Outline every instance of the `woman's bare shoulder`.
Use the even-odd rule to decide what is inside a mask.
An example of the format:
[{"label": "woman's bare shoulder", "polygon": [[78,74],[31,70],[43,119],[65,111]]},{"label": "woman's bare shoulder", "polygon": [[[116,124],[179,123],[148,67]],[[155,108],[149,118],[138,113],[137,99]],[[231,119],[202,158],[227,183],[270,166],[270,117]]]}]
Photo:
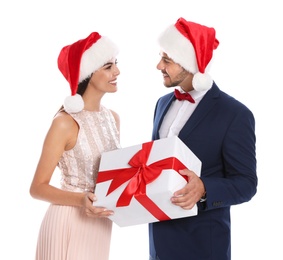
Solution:
[{"label": "woman's bare shoulder", "polygon": [[119,121],[120,119],[120,118],[119,114],[111,109],[109,109],[116,121]]},{"label": "woman's bare shoulder", "polygon": [[118,113],[110,109],[110,111],[112,114],[115,120],[117,129],[118,129],[119,132],[120,130],[120,117]]},{"label": "woman's bare shoulder", "polygon": [[52,126],[53,126],[58,129],[61,129],[62,131],[66,131],[73,127],[77,125],[74,119],[67,113],[63,111],[59,111],[54,117],[52,122]]}]

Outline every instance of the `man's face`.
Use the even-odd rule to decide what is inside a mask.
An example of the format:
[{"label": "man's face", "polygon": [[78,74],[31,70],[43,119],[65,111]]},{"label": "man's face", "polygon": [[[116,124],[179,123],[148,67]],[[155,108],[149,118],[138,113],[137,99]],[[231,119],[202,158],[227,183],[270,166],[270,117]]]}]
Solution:
[{"label": "man's face", "polygon": [[161,71],[163,75],[163,79],[164,79],[163,83],[165,87],[173,87],[178,86],[182,87],[185,91],[189,91],[193,89],[192,86],[192,81],[193,75],[178,64],[176,63],[170,58],[168,56],[165,52],[160,52],[161,59],[157,65],[157,69]]}]

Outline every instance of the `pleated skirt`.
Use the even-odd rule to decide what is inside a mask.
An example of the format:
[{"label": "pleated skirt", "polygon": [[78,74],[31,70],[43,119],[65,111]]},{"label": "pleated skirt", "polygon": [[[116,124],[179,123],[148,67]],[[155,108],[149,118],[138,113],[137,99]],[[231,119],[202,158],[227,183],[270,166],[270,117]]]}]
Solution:
[{"label": "pleated skirt", "polygon": [[69,206],[54,205],[50,205],[43,219],[39,232],[36,251],[36,260],[108,260],[109,258],[110,247],[112,227],[112,221],[106,218],[91,218],[86,216],[82,208]]}]

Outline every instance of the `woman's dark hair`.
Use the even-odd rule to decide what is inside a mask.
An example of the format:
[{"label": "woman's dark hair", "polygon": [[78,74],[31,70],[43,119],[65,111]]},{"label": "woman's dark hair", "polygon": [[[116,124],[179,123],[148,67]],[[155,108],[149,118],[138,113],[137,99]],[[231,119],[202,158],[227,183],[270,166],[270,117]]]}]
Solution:
[{"label": "woman's dark hair", "polygon": [[77,94],[80,94],[82,97],[89,83],[90,79],[92,75],[90,75],[90,76],[78,84]]},{"label": "woman's dark hair", "polygon": [[[84,94],[87,87],[89,83],[90,79],[92,75],[92,74],[84,80],[78,84],[78,88],[76,93],[82,96],[84,95],[82,94]],[[57,113],[63,110],[64,110],[63,104],[58,111]]]}]

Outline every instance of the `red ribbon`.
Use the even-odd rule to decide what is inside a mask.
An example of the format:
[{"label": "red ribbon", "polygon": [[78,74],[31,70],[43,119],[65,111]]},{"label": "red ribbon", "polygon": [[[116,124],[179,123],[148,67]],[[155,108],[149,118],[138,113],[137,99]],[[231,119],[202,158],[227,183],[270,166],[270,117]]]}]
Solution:
[{"label": "red ribbon", "polygon": [[[130,160],[128,164],[133,167],[129,168],[122,168],[113,170],[101,171],[98,173],[97,183],[104,182],[109,180],[113,180],[110,185],[106,197],[108,195],[119,187],[124,183],[128,181],[129,182],[124,190],[121,194],[116,204],[117,208],[118,207],[128,206],[134,196],[138,202],[141,204],[155,217],[160,220],[166,220],[170,219],[146,194],[146,185],[152,182],[159,177],[164,169],[172,169],[177,172],[181,169],[187,168],[175,157],[171,157],[157,161],[149,165],[146,164],[153,144],[153,140],[152,142],[142,143],[142,149],[137,152]],[[187,176],[180,175],[184,177],[187,182]]]}]

